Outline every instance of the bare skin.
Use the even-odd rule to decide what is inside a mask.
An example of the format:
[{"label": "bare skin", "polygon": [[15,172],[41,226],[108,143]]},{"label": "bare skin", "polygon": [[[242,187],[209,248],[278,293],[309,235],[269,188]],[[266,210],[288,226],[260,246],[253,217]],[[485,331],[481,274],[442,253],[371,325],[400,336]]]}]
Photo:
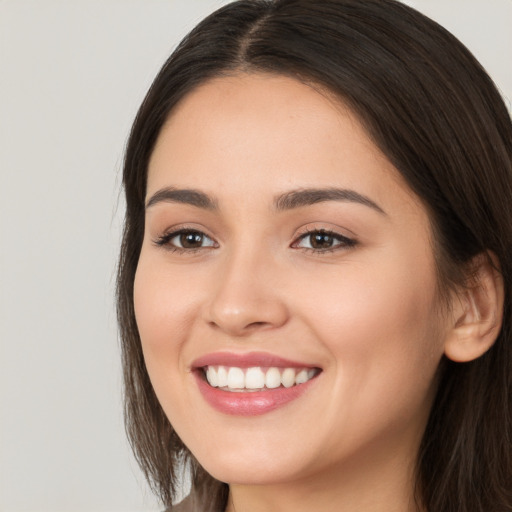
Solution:
[{"label": "bare skin", "polygon": [[[287,77],[242,74],[209,81],[184,99],[163,128],[151,159],[148,179],[145,236],[135,281],[135,309],[147,367],[160,402],[177,433],[208,472],[231,487],[227,512],[344,512],[418,512],[413,498],[414,464],[435,391],[435,373],[455,324],[453,316],[441,314],[427,211],[346,107],[313,88]],[[306,393],[269,413],[250,416],[227,415],[210,406],[198,389],[193,361],[216,351],[244,354],[256,351],[303,362],[320,370]],[[158,200],[158,193],[170,190],[196,190],[211,203],[186,198]],[[295,193],[309,189],[324,191],[320,201],[290,202]],[[187,233],[195,236],[193,244],[183,246]],[[346,192],[329,196],[325,190]]]}]

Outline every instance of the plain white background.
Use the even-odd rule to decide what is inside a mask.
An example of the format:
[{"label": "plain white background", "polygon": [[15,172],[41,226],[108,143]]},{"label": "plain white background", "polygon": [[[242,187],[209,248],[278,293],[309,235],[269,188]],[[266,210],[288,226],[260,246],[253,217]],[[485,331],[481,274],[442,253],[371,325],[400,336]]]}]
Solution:
[{"label": "plain white background", "polygon": [[[203,16],[227,1],[217,0],[0,0],[0,471],[0,512],[107,512],[152,511],[160,509],[144,483],[125,440],[122,423],[120,363],[113,302],[114,275],[123,210],[119,184],[125,140],[137,108],[158,69],[175,45]],[[499,86],[510,109],[512,92],[512,0],[409,0],[411,4],[453,31],[479,58]]]}]

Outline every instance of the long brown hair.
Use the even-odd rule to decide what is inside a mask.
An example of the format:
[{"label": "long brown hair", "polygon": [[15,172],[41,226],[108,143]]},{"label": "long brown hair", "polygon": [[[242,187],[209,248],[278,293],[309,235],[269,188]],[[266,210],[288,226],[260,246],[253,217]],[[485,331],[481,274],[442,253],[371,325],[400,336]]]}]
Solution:
[{"label": "long brown hair", "polygon": [[204,510],[224,511],[228,488],[205,472],[177,436],[156,399],[145,365],[133,307],[133,283],[144,233],[144,204],[148,162],[163,124],[179,101],[194,88],[211,78],[242,71],[261,71],[286,75],[327,88],[354,111],[373,140],[403,176],[428,209],[434,233],[440,285],[444,290],[462,282],[464,264],[483,251],[492,251],[499,261],[505,287],[503,329],[491,350],[470,364],[442,360],[438,391],[418,456],[416,495],[419,503],[430,512],[498,512],[512,509],[512,126],[510,116],[494,84],[470,52],[446,30],[411,8],[393,0],[243,0],[226,5],[203,21],[186,37],[164,65],[152,85],[136,117],[127,146],[123,178],[127,210],[119,265],[117,296],[124,369],[126,429],[135,454],[147,478],[165,505],[171,507],[181,465],[188,459],[192,469],[192,486]]}]

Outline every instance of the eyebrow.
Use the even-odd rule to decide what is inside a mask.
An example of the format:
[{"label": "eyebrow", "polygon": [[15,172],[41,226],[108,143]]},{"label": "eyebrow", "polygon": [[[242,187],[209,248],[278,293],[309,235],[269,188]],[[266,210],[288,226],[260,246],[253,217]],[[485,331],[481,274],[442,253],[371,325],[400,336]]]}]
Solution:
[{"label": "eyebrow", "polygon": [[337,201],[357,203],[371,208],[383,215],[387,215],[385,211],[377,204],[369,198],[351,189],[327,188],[322,188],[314,189],[302,189],[288,192],[277,197],[275,201],[275,206],[277,210],[281,211],[293,209],[311,205],[322,202],[333,201]]},{"label": "eyebrow", "polygon": [[[284,211],[329,201],[336,201],[357,203],[371,208],[383,215],[387,215],[385,211],[377,204],[366,196],[350,189],[328,188],[312,188],[310,189],[302,189],[290,191],[276,197],[274,201],[274,207],[279,211]],[[164,202],[179,203],[186,204],[203,209],[215,211],[218,210],[218,203],[216,199],[201,191],[194,189],[179,189],[172,187],[168,187],[159,190],[146,202],[146,209],[158,203]]]},{"label": "eyebrow", "polygon": [[158,203],[164,202],[179,203],[186,204],[200,208],[210,210],[218,210],[218,205],[216,200],[203,192],[193,189],[177,189],[172,187],[168,187],[159,190],[148,200],[145,207],[147,209]]}]

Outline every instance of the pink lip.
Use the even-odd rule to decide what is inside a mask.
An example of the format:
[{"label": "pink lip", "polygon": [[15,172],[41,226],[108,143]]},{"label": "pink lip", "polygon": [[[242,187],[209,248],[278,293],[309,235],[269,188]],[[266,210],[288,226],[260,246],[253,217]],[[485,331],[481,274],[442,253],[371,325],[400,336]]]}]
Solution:
[{"label": "pink lip", "polygon": [[285,359],[266,353],[259,353],[255,352],[244,354],[225,353],[215,353],[203,356],[193,362],[193,372],[199,389],[208,404],[221,413],[240,416],[253,416],[265,414],[283,406],[300,397],[314,385],[316,377],[302,384],[286,388],[282,387],[260,391],[231,392],[210,386],[206,380],[202,368],[206,366],[215,366],[219,365],[246,368],[258,366],[260,367],[315,368],[315,366]]},{"label": "pink lip", "polygon": [[208,354],[197,359],[191,365],[193,369],[209,366],[230,366],[242,368],[257,367],[274,367],[285,368],[289,367],[296,368],[313,368],[316,366],[309,364],[285,359],[268,353],[260,352],[251,352],[242,354],[238,354],[229,352],[215,352],[217,353]]}]

